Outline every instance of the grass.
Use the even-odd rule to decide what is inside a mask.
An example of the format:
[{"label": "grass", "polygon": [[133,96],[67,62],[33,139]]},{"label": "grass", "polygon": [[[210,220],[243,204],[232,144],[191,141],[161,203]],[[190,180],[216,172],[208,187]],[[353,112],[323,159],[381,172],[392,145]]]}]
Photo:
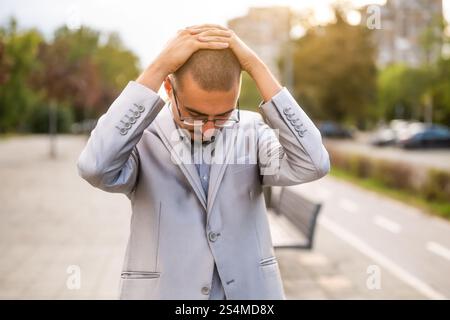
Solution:
[{"label": "grass", "polygon": [[431,201],[406,191],[389,187],[377,180],[372,178],[361,178],[353,175],[344,170],[338,168],[332,167],[330,174],[334,177],[348,181],[366,189],[385,195],[408,204],[421,209],[430,214],[439,216],[448,220],[450,220],[450,202],[445,202]]},{"label": "grass", "polygon": [[2,140],[6,140],[12,138],[18,137],[22,137],[27,136],[32,134],[28,133],[23,133],[10,132],[6,133],[0,133],[0,141]]},{"label": "grass", "polygon": [[5,140],[12,137],[16,136],[16,134],[10,133],[0,133],[0,140]]}]

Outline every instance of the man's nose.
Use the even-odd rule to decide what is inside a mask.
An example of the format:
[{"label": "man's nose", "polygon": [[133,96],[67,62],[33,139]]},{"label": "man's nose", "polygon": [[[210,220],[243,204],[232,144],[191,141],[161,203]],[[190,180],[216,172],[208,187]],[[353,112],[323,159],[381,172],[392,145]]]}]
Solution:
[{"label": "man's nose", "polygon": [[209,121],[205,123],[202,128],[202,133],[204,133],[209,130],[214,130],[215,128],[214,121]]}]

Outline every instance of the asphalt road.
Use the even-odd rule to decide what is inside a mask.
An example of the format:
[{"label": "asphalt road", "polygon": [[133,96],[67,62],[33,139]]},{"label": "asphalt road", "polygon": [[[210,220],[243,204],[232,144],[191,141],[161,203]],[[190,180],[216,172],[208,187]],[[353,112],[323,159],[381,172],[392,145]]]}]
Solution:
[{"label": "asphalt road", "polygon": [[298,186],[292,187],[295,191],[305,195],[309,198],[324,203],[319,220],[319,228],[326,230],[366,256],[382,268],[402,281],[427,298],[434,299],[450,298],[450,225],[448,221],[428,215],[415,208],[331,177],[326,177],[318,181]]}]

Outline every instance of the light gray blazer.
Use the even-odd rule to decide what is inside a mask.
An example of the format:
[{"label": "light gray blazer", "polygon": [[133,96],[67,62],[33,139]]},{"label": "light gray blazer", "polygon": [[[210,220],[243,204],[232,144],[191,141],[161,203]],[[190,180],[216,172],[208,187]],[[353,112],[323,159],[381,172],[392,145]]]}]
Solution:
[{"label": "light gray blazer", "polygon": [[121,278],[120,299],[208,299],[215,261],[227,299],[285,299],[277,258],[274,253],[262,189],[263,185],[283,186],[303,183],[321,178],[330,171],[329,157],[317,128],[284,87],[272,100],[260,106],[264,119],[256,112],[241,111],[241,120],[230,130],[223,131],[216,141],[215,161],[211,166],[208,198],[204,193],[196,168],[184,155],[191,155],[186,143],[180,143],[170,106],[149,88],[131,81],[98,122],[78,160],[79,174],[92,185],[105,191],[123,193],[130,199],[132,207],[130,234]]}]

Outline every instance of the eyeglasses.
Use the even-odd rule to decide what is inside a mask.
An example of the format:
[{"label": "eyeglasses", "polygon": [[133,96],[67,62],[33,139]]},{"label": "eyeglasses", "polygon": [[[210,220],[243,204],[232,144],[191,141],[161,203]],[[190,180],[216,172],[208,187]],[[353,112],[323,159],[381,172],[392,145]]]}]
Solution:
[{"label": "eyeglasses", "polygon": [[171,80],[169,80],[171,84],[174,96],[175,102],[176,107],[180,121],[187,126],[203,126],[209,122],[213,122],[215,127],[219,127],[221,128],[226,127],[230,127],[232,126],[240,121],[240,116],[239,101],[238,99],[236,109],[230,112],[230,115],[226,117],[221,117],[210,119],[207,117],[183,117],[181,114],[178,103],[178,99],[175,88]]}]

